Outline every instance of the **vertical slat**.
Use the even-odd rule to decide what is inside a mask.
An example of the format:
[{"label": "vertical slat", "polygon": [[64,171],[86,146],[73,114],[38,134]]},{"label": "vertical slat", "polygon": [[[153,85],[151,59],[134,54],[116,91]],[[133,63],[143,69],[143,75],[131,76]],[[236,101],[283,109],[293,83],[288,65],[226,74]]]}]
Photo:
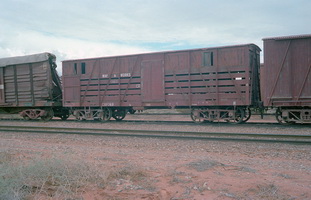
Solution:
[{"label": "vertical slat", "polygon": [[118,67],[118,93],[119,91],[118,98],[119,103],[118,101],[119,104],[117,105],[121,106],[121,85],[120,80],[121,82],[120,78],[121,80],[121,64],[122,66],[121,62],[122,63],[121,61]]},{"label": "vertical slat", "polygon": [[305,82],[306,84],[311,68],[311,64],[310,64],[308,69],[306,73],[305,74],[305,78],[304,76],[303,82],[300,89],[296,99],[296,105],[300,102],[298,100],[300,99],[302,92],[305,87]]},{"label": "vertical slat", "polygon": [[[113,66],[110,71],[108,75],[108,81],[106,85],[105,86],[104,92],[102,96],[100,101],[99,106],[101,106],[102,109],[102,105],[105,99],[105,96],[108,89],[109,84],[110,85],[112,77],[112,74],[114,70],[116,65],[117,65],[118,58],[117,56],[114,60],[114,62]],[[101,67],[100,65],[99,67]]]},{"label": "vertical slat", "polygon": [[220,54],[218,49],[216,49],[216,58],[217,56],[216,60],[217,58],[216,73],[216,92],[217,94],[216,105],[220,105],[220,100],[219,87],[219,83],[218,76],[219,68],[218,66]]},{"label": "vertical slat", "polygon": [[290,40],[287,47],[284,57],[283,57],[281,66],[279,66],[279,71],[278,69],[277,77],[276,77],[273,85],[272,90],[269,96],[270,97],[271,97],[269,100],[268,104],[269,106],[272,100],[272,97],[273,95],[276,88],[276,86],[278,82],[281,72],[284,66],[284,64],[288,54],[290,45],[291,44],[291,40]]},{"label": "vertical slat", "polygon": [[13,70],[14,84],[15,98],[15,105],[18,106],[19,104],[18,89],[17,76],[17,72],[16,65],[13,65]]},{"label": "vertical slat", "polygon": [[98,71],[99,71],[98,78],[98,105],[100,105],[100,102],[101,98],[100,91],[101,87],[100,80],[102,76],[102,72],[101,61],[99,58]]},{"label": "vertical slat", "polygon": [[35,98],[34,89],[33,74],[33,69],[32,64],[29,64],[29,76],[30,80],[29,78],[30,82],[30,92],[32,104],[33,107],[35,104]]},{"label": "vertical slat", "polygon": [[98,60],[95,60],[94,64],[93,64],[91,73],[88,79],[87,86],[87,87],[84,92],[82,96],[82,100],[81,103],[85,103],[86,106],[86,103],[84,101],[89,87],[90,81],[91,81],[94,70],[95,67]]},{"label": "vertical slat", "polygon": [[191,55],[191,51],[188,51],[189,55],[187,56],[189,56],[188,63],[189,67],[188,76],[188,85],[189,91],[188,96],[189,98],[188,97],[189,101],[189,108],[193,107],[192,106],[192,97],[191,82],[191,66],[192,62]]},{"label": "vertical slat", "polygon": [[134,66],[133,66],[131,71],[130,73],[130,77],[125,91],[122,99],[120,103],[123,102],[124,102],[124,100],[128,91],[131,81],[134,75],[135,69],[137,65],[139,57],[140,56],[137,56],[135,62]]},{"label": "vertical slat", "polygon": [[4,73],[4,69],[2,66],[0,69],[0,103],[3,104],[5,103],[5,93],[4,88],[5,90],[4,83],[4,75],[3,71]]}]

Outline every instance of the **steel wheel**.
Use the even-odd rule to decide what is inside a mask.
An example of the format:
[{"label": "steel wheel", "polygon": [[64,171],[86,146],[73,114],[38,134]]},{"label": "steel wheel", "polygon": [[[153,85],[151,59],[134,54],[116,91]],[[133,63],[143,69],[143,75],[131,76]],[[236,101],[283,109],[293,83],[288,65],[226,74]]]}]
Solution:
[{"label": "steel wheel", "polygon": [[27,120],[31,120],[29,116],[26,115],[22,117],[24,118],[22,119]]},{"label": "steel wheel", "polygon": [[47,112],[45,116],[41,116],[41,119],[45,121],[48,121],[52,119],[54,115],[54,111],[51,109],[45,111]]},{"label": "steel wheel", "polygon": [[126,111],[122,109],[118,110],[120,109],[116,109],[115,111],[114,109],[112,116],[116,121],[120,121],[124,119],[126,115]]},{"label": "steel wheel", "polygon": [[100,118],[101,121],[105,122],[110,120],[112,116],[112,110],[109,108],[103,108]]},{"label": "steel wheel", "polygon": [[234,121],[233,123],[238,124],[244,122],[245,117],[245,113],[244,109],[240,108],[237,108],[235,112]]},{"label": "steel wheel", "polygon": [[69,116],[69,114],[65,114],[61,116],[61,120],[67,120]]},{"label": "steel wheel", "polygon": [[75,111],[74,114],[75,118],[80,121],[85,120],[85,117],[83,112],[81,111]]},{"label": "steel wheel", "polygon": [[282,116],[282,110],[279,108],[278,107],[275,114],[276,118],[276,119],[278,122],[279,123],[285,125],[283,124],[287,124],[287,123],[283,117]]},{"label": "steel wheel", "polygon": [[250,108],[246,108],[244,111],[244,117],[242,122],[247,122],[251,117],[251,112]]},{"label": "steel wheel", "polygon": [[204,114],[203,112],[197,109],[192,109],[191,112],[191,119],[196,123],[203,123],[205,121]]}]

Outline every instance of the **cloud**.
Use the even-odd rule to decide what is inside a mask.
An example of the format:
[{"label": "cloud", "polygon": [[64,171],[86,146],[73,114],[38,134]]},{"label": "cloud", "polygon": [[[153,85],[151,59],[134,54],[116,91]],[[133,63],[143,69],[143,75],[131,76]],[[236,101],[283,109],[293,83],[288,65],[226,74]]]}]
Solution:
[{"label": "cloud", "polygon": [[109,56],[113,55],[132,54],[139,53],[148,52],[148,49],[133,46],[129,46],[121,44],[117,44],[106,42],[94,42],[90,41],[53,36],[38,32],[34,31],[25,31],[21,32],[15,32],[12,36],[7,35],[5,42],[0,42],[0,53],[1,57],[7,57],[21,55],[33,54],[43,52],[49,52],[55,54],[57,57],[58,70],[61,75],[61,60],[72,59],[94,57]]},{"label": "cloud", "polygon": [[63,1],[59,0],[49,1],[34,0],[30,1],[24,0],[3,0],[0,5],[0,57],[30,54],[45,51],[53,52],[58,56],[58,60],[67,59],[128,54],[154,51],[204,47],[248,43],[254,43],[262,47],[262,37],[311,33],[311,12],[309,12],[311,1],[307,0],[288,1],[274,0],[253,1],[243,0],[233,2],[224,0],[217,1],[201,0],[188,1],[184,0],[125,0],[121,1],[105,0],[100,1],[94,0],[73,0]]}]

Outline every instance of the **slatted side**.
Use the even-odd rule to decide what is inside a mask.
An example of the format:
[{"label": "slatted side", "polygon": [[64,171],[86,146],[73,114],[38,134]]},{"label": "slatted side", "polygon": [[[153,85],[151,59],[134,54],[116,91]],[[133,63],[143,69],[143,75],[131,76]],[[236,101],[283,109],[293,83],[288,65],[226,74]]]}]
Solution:
[{"label": "slatted side", "polygon": [[172,101],[181,102],[184,104],[191,102],[191,104],[216,105],[232,105],[234,101],[236,105],[244,105],[248,103],[246,99],[249,99],[249,89],[251,86],[249,78],[249,71],[243,67],[218,68],[218,73],[215,68],[207,70],[200,70],[203,72],[193,72],[189,74],[184,73],[180,74],[165,74],[165,94],[168,101]]},{"label": "slatted side", "polygon": [[[69,106],[127,106],[129,105],[134,106],[139,105],[135,102],[141,102],[141,76],[139,66],[138,57],[115,58],[111,58],[96,60],[86,61],[82,61],[83,64],[85,62],[86,70],[85,74],[76,73],[79,77],[79,90],[80,96],[76,99],[80,100],[79,105],[74,103],[66,94],[72,90],[66,80],[65,91],[65,104]],[[72,63],[66,63],[69,68],[81,65],[77,61]],[[64,79],[69,79],[65,75]]]},{"label": "slatted side", "polygon": [[51,94],[50,87],[51,89],[50,80],[49,65],[46,61],[42,63],[40,63],[17,65],[9,66],[4,68],[4,87],[6,103],[10,105],[23,106],[33,106],[37,104],[41,104],[48,100],[52,100]]},{"label": "slatted side", "polygon": [[108,103],[114,104],[110,106],[115,106],[119,105],[120,100],[125,103],[131,100],[140,101],[141,95],[141,80],[140,76],[135,76],[131,78],[129,77],[121,77],[120,80],[118,76],[111,79],[103,78],[95,80],[81,80],[80,83],[81,83],[80,92],[81,97],[84,97],[84,102],[81,102],[87,105],[104,105]]},{"label": "slatted side", "polygon": [[[252,81],[251,79],[252,71],[250,64],[250,48],[248,44],[244,46],[230,47],[171,52],[148,54],[79,60],[67,61],[63,62],[63,66],[65,102],[65,106],[75,107],[76,106],[132,106],[136,105],[141,106],[189,106],[196,105],[200,106],[217,105],[250,105]],[[163,91],[165,97],[161,102],[148,93],[150,89],[155,95],[157,91]],[[163,73],[144,73],[145,68],[163,69]],[[151,67],[147,68],[145,63],[154,63]],[[78,92],[78,98],[72,97]],[[147,84],[153,83],[152,87]]]}]

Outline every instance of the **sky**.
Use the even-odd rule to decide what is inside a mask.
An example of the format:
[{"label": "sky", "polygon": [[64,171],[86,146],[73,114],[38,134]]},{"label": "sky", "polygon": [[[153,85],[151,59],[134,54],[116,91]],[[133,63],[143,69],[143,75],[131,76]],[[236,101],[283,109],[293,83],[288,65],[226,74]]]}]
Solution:
[{"label": "sky", "polygon": [[271,37],[306,34],[311,34],[311,0],[305,0],[182,0],[52,0],[1,0],[0,9],[0,57],[20,56],[44,52],[50,52],[57,56],[58,71],[61,75],[61,61],[71,59],[133,54],[162,51],[212,47],[252,43],[262,48],[262,38]]}]

